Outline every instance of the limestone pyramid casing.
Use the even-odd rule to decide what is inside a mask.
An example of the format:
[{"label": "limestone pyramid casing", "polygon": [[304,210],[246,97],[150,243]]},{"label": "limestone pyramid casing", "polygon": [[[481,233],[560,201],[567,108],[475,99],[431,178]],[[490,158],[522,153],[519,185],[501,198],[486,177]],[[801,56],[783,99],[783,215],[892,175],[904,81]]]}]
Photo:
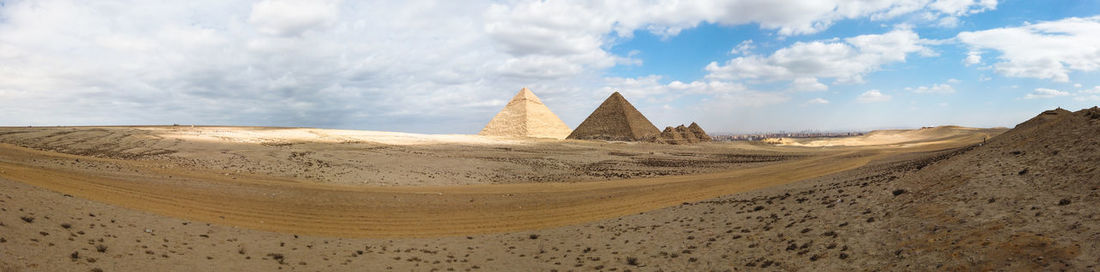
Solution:
[{"label": "limestone pyramid casing", "polygon": [[615,92],[609,97],[580,124],[567,138],[572,139],[590,139],[624,141],[642,141],[651,140],[659,136],[660,131],[619,93]]},{"label": "limestone pyramid casing", "polygon": [[571,131],[567,125],[544,105],[539,98],[527,88],[522,88],[508,103],[483,129],[478,135],[495,136],[528,137],[564,139]]}]

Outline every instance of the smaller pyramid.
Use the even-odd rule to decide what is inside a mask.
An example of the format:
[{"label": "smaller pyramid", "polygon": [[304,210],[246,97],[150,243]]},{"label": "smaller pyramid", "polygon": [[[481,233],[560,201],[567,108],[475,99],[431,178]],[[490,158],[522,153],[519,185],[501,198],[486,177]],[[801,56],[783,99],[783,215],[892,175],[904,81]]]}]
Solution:
[{"label": "smaller pyramid", "polygon": [[664,131],[661,132],[657,138],[651,140],[652,142],[670,144],[689,144],[703,142],[708,142],[712,140],[709,135],[707,135],[699,125],[694,122],[689,126],[680,125],[676,127],[666,127]]},{"label": "smaller pyramid", "polygon": [[693,122],[687,127],[689,131],[694,134],[695,138],[700,142],[708,142],[712,140],[712,139],[697,123]]},{"label": "smaller pyramid", "polygon": [[675,132],[680,135],[683,140],[683,142],[688,143],[695,143],[699,142],[697,138],[695,137],[694,133],[690,132],[687,127],[682,124],[675,128]]},{"label": "smaller pyramid", "polygon": [[643,115],[622,96],[618,91],[610,96],[579,125],[567,138],[572,139],[585,139],[627,141],[641,141],[652,140],[659,136],[661,132]]},{"label": "smaller pyramid", "polygon": [[681,134],[672,127],[668,126],[662,131],[660,135],[655,141],[659,143],[674,144],[683,144],[684,140]]},{"label": "smaller pyramid", "polygon": [[522,88],[509,102],[482,130],[478,135],[493,136],[528,137],[562,139],[569,135],[571,131],[565,123],[546,107],[534,93],[527,88]]}]

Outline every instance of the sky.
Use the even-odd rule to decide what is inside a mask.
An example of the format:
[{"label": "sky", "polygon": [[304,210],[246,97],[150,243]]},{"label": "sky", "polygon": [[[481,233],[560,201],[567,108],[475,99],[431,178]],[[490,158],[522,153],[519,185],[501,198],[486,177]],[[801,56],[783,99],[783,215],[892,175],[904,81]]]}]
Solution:
[{"label": "sky", "polygon": [[659,128],[697,122],[711,134],[793,131],[845,131],[949,125],[1008,128],[1055,106],[1075,110],[1100,105],[1100,1],[894,0],[566,1],[228,1],[0,0],[0,126],[189,124],[310,127],[453,134],[476,134],[522,87],[528,87],[570,127],[575,127],[611,93],[618,90]]}]

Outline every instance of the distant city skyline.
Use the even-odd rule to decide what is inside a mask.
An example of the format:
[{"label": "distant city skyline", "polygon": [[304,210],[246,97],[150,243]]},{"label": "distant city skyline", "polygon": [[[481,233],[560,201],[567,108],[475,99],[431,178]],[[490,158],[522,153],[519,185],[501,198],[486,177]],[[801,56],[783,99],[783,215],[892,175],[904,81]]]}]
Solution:
[{"label": "distant city skyline", "polygon": [[582,1],[406,1],[390,2],[330,1],[188,1],[184,2],[114,1],[0,1],[0,126],[178,124],[315,127],[429,133],[476,134],[519,89],[528,87],[572,129],[614,91],[620,92],[658,128],[696,122],[713,134],[820,131],[833,132],[949,125],[980,127],[1010,127],[1045,110],[1061,107],[1072,111],[1100,104],[1100,8],[1097,1],[876,0],[852,4],[846,1],[625,1],[594,3]]}]

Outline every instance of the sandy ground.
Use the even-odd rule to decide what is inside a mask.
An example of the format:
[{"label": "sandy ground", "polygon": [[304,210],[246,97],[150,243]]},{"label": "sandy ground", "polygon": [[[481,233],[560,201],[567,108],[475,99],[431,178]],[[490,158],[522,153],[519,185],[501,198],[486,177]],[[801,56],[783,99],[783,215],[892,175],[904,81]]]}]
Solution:
[{"label": "sandy ground", "polygon": [[912,130],[876,130],[861,136],[829,138],[774,138],[765,140],[783,146],[828,147],[843,146],[882,146],[905,147],[913,145],[925,145],[933,143],[951,141],[958,137],[986,131],[1004,131],[1008,128],[984,129],[953,126],[941,126],[939,127],[929,127]]},{"label": "sandy ground", "polygon": [[[392,270],[401,271],[513,271],[517,270],[568,271],[653,271],[718,270],[754,268],[801,269],[883,264],[865,261],[872,252],[861,246],[861,233],[871,232],[877,225],[860,223],[870,216],[882,216],[883,209],[854,198],[819,188],[838,181],[852,181],[840,190],[864,190],[878,196],[890,196],[885,186],[859,187],[859,182],[884,183],[903,164],[891,163],[850,171],[824,178],[698,202],[684,203],[653,211],[569,226],[502,233],[449,236],[430,238],[341,238],[260,231],[163,216],[82,199],[17,182],[0,180],[3,230],[0,252],[7,267],[22,271],[88,270],[98,268],[108,271],[158,270],[167,271],[265,270],[330,271]],[[787,250],[788,243],[809,244],[805,249]],[[839,237],[822,236],[828,230],[839,231]],[[874,214],[860,214],[864,208],[874,208]],[[839,259],[840,252],[852,257]],[[835,199],[846,199],[838,207]],[[21,217],[35,218],[25,223]],[[813,263],[807,259],[819,255]],[[838,227],[847,221],[852,225]]]},{"label": "sandy ground", "polygon": [[91,157],[152,162],[160,166],[208,172],[270,176],[305,183],[399,186],[493,184],[587,181],[707,173],[766,164],[801,157],[806,150],[796,148],[778,149],[746,144],[714,144],[675,146],[646,143],[605,142],[487,137],[475,135],[431,135],[383,132],[287,128],[220,127],[79,127],[37,128],[0,128],[0,142],[35,149]]},{"label": "sandy ground", "polygon": [[[0,176],[91,200],[188,219],[263,230],[344,237],[400,237],[471,234],[554,227],[628,215],[682,203],[774,186],[852,169],[891,154],[956,147],[987,136],[982,133],[965,134],[949,142],[903,148],[863,148],[815,149],[795,148],[799,155],[787,155],[790,148],[755,147],[753,152],[734,144],[711,144],[686,147],[650,144],[613,144],[579,141],[532,141],[532,151],[522,151],[533,156],[562,150],[556,146],[583,145],[575,153],[618,152],[647,147],[682,157],[679,165],[660,165],[651,168],[689,168],[704,165],[715,155],[736,159],[721,162],[736,165],[708,173],[601,181],[417,186],[365,186],[251,173],[201,168],[211,163],[173,164],[180,157],[227,154],[242,158],[233,161],[253,161],[257,158],[283,157],[271,154],[282,147],[265,145],[245,137],[248,143],[166,140],[172,137],[152,137],[142,128],[119,128],[61,129],[10,134],[35,142],[46,142],[45,149],[59,149],[70,154],[0,144]],[[402,165],[433,170],[405,173],[428,181],[445,180],[452,175],[438,173],[436,157],[456,153],[469,155],[474,149],[489,150],[475,156],[490,158],[501,153],[514,153],[518,150],[498,150],[499,145],[484,144],[446,153],[437,144],[435,152],[417,151],[409,158],[395,158],[385,153],[350,153],[339,158],[346,161],[400,160]],[[299,130],[240,128],[242,135],[270,135],[263,139],[303,137]],[[129,146],[149,146],[161,151],[152,159],[124,159],[136,149]],[[321,141],[302,144],[314,148],[320,157],[345,151],[326,146],[335,144]],[[327,161],[310,164],[287,164],[298,172],[324,167]],[[493,171],[474,161],[462,165],[475,171]],[[589,164],[564,165],[564,171],[584,170]],[[581,155],[569,153],[559,156],[561,162]],[[98,152],[108,158],[86,156],[91,152]],[[291,161],[300,151],[289,151]],[[201,127],[195,134],[208,134]],[[220,132],[229,128],[210,128]]]},{"label": "sandy ground", "polygon": [[[1096,137],[1055,147],[1065,158],[1051,159],[1050,152],[1025,151],[1031,162],[1013,153],[1006,140],[973,146],[998,130],[903,145],[848,147],[773,147],[756,145],[704,146],[693,152],[679,151],[686,169],[717,154],[783,157],[772,161],[729,162],[721,166],[702,167],[689,174],[669,174],[621,180],[602,178],[530,183],[470,179],[463,187],[437,182],[388,186],[380,182],[367,186],[262,173],[241,173],[205,168],[205,163],[171,164],[190,151],[127,157],[135,151],[82,147],[80,143],[39,143],[63,136],[14,138],[4,133],[0,171],[0,269],[21,271],[138,270],[188,271],[241,270],[349,271],[368,270],[430,271],[523,270],[562,271],[835,270],[848,269],[917,270],[966,270],[989,267],[1016,270],[1096,270],[1098,238],[1095,165],[1066,170],[1066,166],[1096,161]],[[580,142],[560,142],[588,152],[619,152],[639,145]],[[423,229],[456,229],[437,237],[401,238],[420,225],[441,225]],[[342,238],[385,225],[400,226],[371,238]],[[1055,180],[1067,186],[1034,188],[1030,174]],[[1021,184],[1004,190],[996,188],[997,175]],[[958,190],[936,181],[974,186],[982,191]],[[270,228],[242,224],[267,217]],[[230,154],[243,147],[211,142]],[[308,230],[328,226],[360,226],[350,229],[336,227],[314,232]],[[261,147],[251,147],[277,153],[278,145]],[[417,154],[430,158],[437,155],[417,148]],[[1095,125],[1074,134],[1095,133]],[[478,149],[504,146],[494,142]],[[617,163],[628,164],[635,159],[620,159]],[[1020,165],[1031,170],[1018,175]]]}]

